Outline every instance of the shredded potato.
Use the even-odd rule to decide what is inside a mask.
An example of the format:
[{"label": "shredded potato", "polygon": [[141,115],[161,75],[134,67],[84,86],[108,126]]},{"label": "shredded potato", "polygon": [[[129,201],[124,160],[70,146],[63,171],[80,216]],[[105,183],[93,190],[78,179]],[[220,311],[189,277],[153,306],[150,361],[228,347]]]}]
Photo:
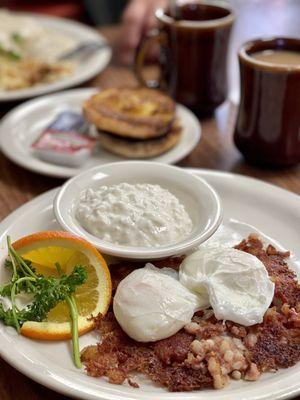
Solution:
[{"label": "shredded potato", "polygon": [[9,91],[27,88],[40,84],[51,83],[63,78],[72,74],[73,70],[73,66],[69,63],[50,63],[35,59],[29,59],[31,58],[15,61],[6,59],[5,57],[0,57],[0,89]]},{"label": "shredded potato", "polygon": [[0,90],[5,91],[10,91],[23,89],[41,84],[48,84],[61,79],[73,73],[75,68],[75,63],[58,62],[59,56],[73,50],[76,46],[76,42],[71,36],[47,27],[39,22],[39,18],[32,18],[32,17],[0,8]]}]

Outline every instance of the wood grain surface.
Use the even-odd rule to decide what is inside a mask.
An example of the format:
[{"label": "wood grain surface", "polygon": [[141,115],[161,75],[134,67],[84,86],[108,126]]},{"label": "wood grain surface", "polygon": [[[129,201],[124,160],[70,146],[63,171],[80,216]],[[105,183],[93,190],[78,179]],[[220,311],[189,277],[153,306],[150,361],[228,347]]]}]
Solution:
[{"label": "wood grain surface", "polygon": [[[300,195],[300,166],[283,170],[260,169],[245,163],[242,157],[233,145],[232,138],[237,109],[233,102],[228,101],[218,109],[213,119],[202,120],[202,138],[196,149],[178,165],[185,167],[207,168],[232,172],[255,177],[282,187]],[[236,51],[240,44],[251,37],[280,35],[300,37],[300,0],[232,0],[237,15],[237,19],[232,38],[230,53],[230,66],[231,88],[234,93],[238,88],[238,69],[236,59]],[[15,165],[0,154],[0,221],[14,210],[37,195],[62,184],[62,180],[42,176],[27,171]],[[12,368],[5,361],[0,359],[0,400],[62,400],[68,398],[43,387],[29,379]],[[109,67],[85,86],[97,86],[104,88],[121,85],[137,85],[132,71],[113,60]],[[107,27],[100,30],[108,39],[117,53],[117,45],[120,32],[120,27]],[[11,108],[12,104],[2,105],[0,111],[2,115]],[[152,74],[151,67],[146,73]]]}]

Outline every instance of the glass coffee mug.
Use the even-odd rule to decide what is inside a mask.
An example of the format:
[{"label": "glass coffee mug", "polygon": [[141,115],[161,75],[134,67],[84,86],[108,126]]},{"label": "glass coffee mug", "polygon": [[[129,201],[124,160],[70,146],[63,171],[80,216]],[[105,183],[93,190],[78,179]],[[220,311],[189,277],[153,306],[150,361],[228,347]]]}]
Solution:
[{"label": "glass coffee mug", "polygon": [[[159,29],[150,31],[142,40],[137,51],[135,65],[136,74],[140,83],[149,87],[158,87],[165,90],[179,102],[192,109],[196,114],[201,115],[211,114],[218,106],[224,102],[227,96],[227,53],[231,29],[234,21],[233,11],[227,4],[221,1],[200,1],[180,3],[174,11],[159,9],[155,12],[159,23]],[[160,45],[159,63],[161,68],[161,75],[158,82],[145,82],[142,73],[145,55],[149,47],[153,41],[159,41]]]},{"label": "glass coffee mug", "polygon": [[300,39],[282,38],[273,38],[275,39],[255,40],[247,43],[242,46],[239,52],[241,87],[241,97],[236,127],[234,136],[234,140],[237,147],[249,162],[274,167],[289,166],[300,162]]}]

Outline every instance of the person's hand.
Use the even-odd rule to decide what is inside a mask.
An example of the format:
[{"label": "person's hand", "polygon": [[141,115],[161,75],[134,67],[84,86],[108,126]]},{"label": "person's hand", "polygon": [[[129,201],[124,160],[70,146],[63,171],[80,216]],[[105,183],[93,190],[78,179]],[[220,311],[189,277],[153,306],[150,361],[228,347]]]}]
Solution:
[{"label": "person's hand", "polygon": [[165,7],[169,1],[165,0],[130,0],[122,16],[122,28],[120,48],[120,58],[122,62],[129,64],[133,62],[135,51],[143,34],[147,31],[157,26],[157,22],[155,16],[155,10],[160,7]]}]

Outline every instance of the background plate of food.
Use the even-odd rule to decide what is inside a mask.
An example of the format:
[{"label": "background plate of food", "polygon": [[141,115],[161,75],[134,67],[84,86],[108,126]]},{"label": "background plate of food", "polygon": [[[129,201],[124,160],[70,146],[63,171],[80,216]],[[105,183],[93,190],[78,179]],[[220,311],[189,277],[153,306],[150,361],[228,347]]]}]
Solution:
[{"label": "background plate of food", "polygon": [[162,163],[173,164],[184,158],[195,148],[201,137],[201,126],[194,114],[185,107],[175,103],[170,97],[154,90],[138,88],[134,89],[121,88],[102,91],[94,89],[78,89],[51,95],[28,101],[11,111],[2,121],[0,128],[0,145],[4,154],[15,163],[34,172],[55,177],[68,178],[94,166],[127,159],[141,159],[145,158]]},{"label": "background plate of food", "polygon": [[[1,28],[0,43],[0,102],[15,101],[45,94],[78,85],[92,78],[105,68],[111,57],[111,51],[104,37],[95,30],[80,23],[59,18],[29,13],[15,13],[0,9],[0,24]],[[94,50],[68,60],[60,60],[59,58],[74,50],[79,46],[91,42]]]},{"label": "background plate of food", "polygon": [[[108,374],[107,367],[102,363],[111,347],[106,339],[107,347],[98,363],[93,364],[94,368],[88,368],[89,373],[99,377],[105,370],[110,380],[88,376],[85,370],[79,370],[73,365],[70,343],[66,341],[49,342],[33,340],[18,334],[13,328],[0,324],[0,354],[8,362],[27,376],[52,389],[72,397],[91,400],[152,399],[170,400],[175,399],[187,400],[200,399],[262,400],[285,399],[297,395],[300,391],[299,377],[300,364],[296,362],[299,357],[298,327],[293,326],[297,321],[295,311],[286,306],[279,319],[273,318],[280,313],[270,308],[258,340],[266,339],[262,346],[260,341],[251,340],[250,348],[257,345],[261,352],[256,353],[257,361],[262,363],[263,374],[252,369],[252,375],[235,372],[232,378],[222,390],[213,390],[213,382],[209,375],[205,374],[206,382],[197,384],[202,390],[186,391],[193,389],[194,377],[205,373],[199,368],[184,370],[184,366],[177,366],[167,358],[174,353],[180,358],[182,348],[176,352],[176,342],[167,342],[173,346],[158,347],[156,356],[151,353],[157,363],[157,353],[166,364],[160,371],[155,367],[152,371],[152,378],[156,379],[156,384],[138,374],[131,373],[129,384],[122,383],[124,376],[119,374]],[[220,195],[224,208],[224,221],[220,228],[209,241],[213,249],[220,245],[222,250],[240,244],[237,249],[261,256],[272,277],[276,276],[276,287],[275,296],[286,296],[293,300],[293,293],[299,293],[294,274],[287,270],[287,264],[299,276],[300,260],[298,232],[300,222],[299,207],[299,197],[284,190],[248,177],[214,171],[199,170],[192,171],[213,186]],[[6,236],[10,235],[13,240],[38,231],[53,231],[61,229],[55,219],[53,211],[53,200],[58,190],[54,189],[31,201],[14,212],[0,224],[1,261],[7,256]],[[226,321],[223,326],[231,330],[226,334],[235,336],[233,342],[244,350],[239,341],[254,338],[247,335],[243,338],[246,328],[239,325],[232,325]],[[98,330],[88,333],[80,338],[80,349],[100,341]],[[118,268],[124,279],[124,267],[110,266],[113,284],[118,280]],[[98,348],[91,347],[83,353],[83,361],[93,357]],[[171,378],[161,386],[161,379],[165,374],[165,368],[171,368]],[[285,318],[291,318],[284,331],[285,339],[280,342],[282,324]],[[22,242],[29,254],[31,238]],[[189,331],[195,327],[203,333],[203,326],[199,328],[196,322],[188,327]],[[260,243],[255,235],[244,241],[251,233],[259,236],[264,248],[259,247]],[[178,368],[183,368],[184,382],[178,375]],[[5,272],[3,267],[1,271],[1,283]],[[275,371],[279,364],[288,368],[281,368]],[[126,366],[135,369],[138,364]],[[181,382],[180,392],[175,390]],[[117,362],[124,361],[125,354]],[[223,343],[217,351],[222,352]],[[135,354],[139,353],[139,348],[135,348]],[[222,371],[223,377],[229,372]],[[175,391],[170,393],[165,387]],[[222,329],[221,321],[217,328]],[[233,368],[241,369],[241,365]],[[19,241],[18,249],[22,248]],[[111,330],[111,324],[106,327]],[[169,267],[172,262],[168,259]]]}]

